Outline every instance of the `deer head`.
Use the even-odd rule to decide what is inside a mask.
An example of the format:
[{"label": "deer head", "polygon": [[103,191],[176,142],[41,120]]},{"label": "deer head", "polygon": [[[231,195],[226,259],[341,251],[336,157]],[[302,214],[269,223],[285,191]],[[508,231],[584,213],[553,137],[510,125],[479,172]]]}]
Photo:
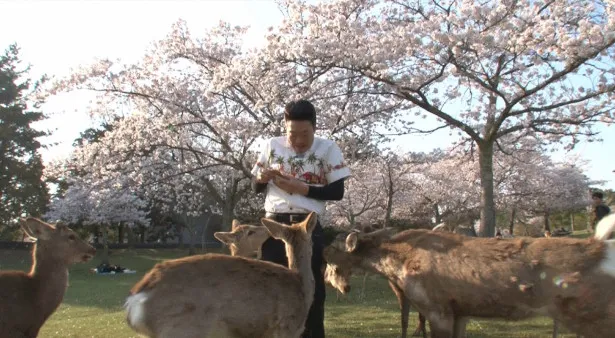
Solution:
[{"label": "deer head", "polygon": [[[312,248],[311,235],[318,222],[317,215],[315,212],[311,212],[303,222],[297,223],[290,226],[265,218],[261,218],[262,225],[266,227],[270,235],[276,239],[284,241],[286,245],[286,251],[289,263],[301,261],[311,260],[312,252]],[[292,247],[294,252],[290,252]],[[302,252],[301,256],[297,255]]]},{"label": "deer head", "polygon": [[86,262],[93,258],[96,249],[81,239],[78,234],[63,224],[56,224],[55,226],[32,217],[20,219],[20,225],[25,234],[36,242],[37,251],[43,253],[47,257],[69,264],[82,262]]},{"label": "deer head", "polygon": [[232,232],[215,232],[214,237],[229,247],[232,256],[252,257],[258,251],[263,243],[270,235],[266,227],[253,225],[241,225],[238,220],[233,220]]},{"label": "deer head", "polygon": [[365,249],[379,245],[382,241],[391,237],[397,231],[393,228],[386,228],[367,233],[351,232],[346,235],[339,235],[328,247],[324,249],[324,257],[327,264],[325,271],[325,281],[344,294],[350,291],[350,279],[353,268],[360,268],[354,254]]}]

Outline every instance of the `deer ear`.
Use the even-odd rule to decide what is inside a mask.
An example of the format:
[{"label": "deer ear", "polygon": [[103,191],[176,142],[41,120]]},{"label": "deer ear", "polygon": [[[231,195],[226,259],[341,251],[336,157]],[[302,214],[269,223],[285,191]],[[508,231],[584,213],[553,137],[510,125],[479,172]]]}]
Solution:
[{"label": "deer ear", "polygon": [[285,239],[289,238],[289,234],[288,233],[290,230],[288,226],[266,218],[261,218],[261,222],[267,229],[270,235],[276,239],[284,240]]},{"label": "deer ear", "polygon": [[318,216],[315,212],[311,212],[303,222],[302,225],[305,229],[307,233],[311,233],[314,229],[316,226],[318,222]]},{"label": "deer ear", "polygon": [[231,230],[235,230],[240,224],[239,220],[235,219],[233,219],[232,224]]},{"label": "deer ear", "polygon": [[20,225],[25,234],[30,237],[35,239],[46,240],[50,239],[52,234],[55,229],[53,226],[38,219],[31,217],[20,219]]},{"label": "deer ear", "polygon": [[235,233],[229,232],[214,232],[214,237],[224,244],[229,245],[235,243],[237,238],[236,237]]},{"label": "deer ear", "polygon": [[347,252],[353,252],[357,249],[358,245],[358,233],[354,232],[351,232],[347,237],[345,243],[345,247]]}]

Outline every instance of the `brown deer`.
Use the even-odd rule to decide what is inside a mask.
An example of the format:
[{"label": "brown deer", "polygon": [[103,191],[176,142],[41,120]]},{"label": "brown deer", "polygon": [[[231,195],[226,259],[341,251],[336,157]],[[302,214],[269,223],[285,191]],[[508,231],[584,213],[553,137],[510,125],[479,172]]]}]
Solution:
[{"label": "brown deer", "polygon": [[559,238],[521,238],[502,240],[490,238],[473,238],[451,233],[420,230],[407,230],[392,236],[382,231],[366,234],[350,233],[343,243],[336,241],[325,249],[325,257],[335,275],[339,291],[346,289],[353,266],[384,275],[392,285],[403,291],[410,303],[429,319],[432,337],[463,337],[467,320],[471,317],[517,320],[546,315],[550,316],[573,332],[594,337],[611,337],[615,327],[615,241],[605,241],[615,228],[615,213],[602,219],[593,238],[587,239]]},{"label": "brown deer", "polygon": [[270,236],[268,230],[263,226],[249,225],[245,224],[241,225],[239,221],[235,219],[232,223],[232,232],[215,232],[214,237],[229,247],[232,256],[240,256],[261,259],[261,246]]},{"label": "brown deer", "polygon": [[[402,290],[389,281],[389,284],[397,299],[400,307],[401,329],[401,338],[407,338],[408,333],[407,333],[409,322],[410,303]],[[475,233],[472,231],[468,231],[467,228],[456,227],[452,230],[444,221],[434,227],[431,231],[451,231],[475,237]],[[417,325],[412,336],[427,337],[426,322],[425,316],[419,311],[417,321]],[[335,288],[336,281],[335,274],[330,266],[325,271],[325,281]],[[362,232],[367,233],[375,231],[377,229],[370,227],[366,229],[362,229]],[[365,288],[366,277],[369,273],[366,272],[364,276],[362,293]],[[395,230],[392,229],[382,234],[390,234],[392,235]],[[349,292],[349,284],[346,292]]]},{"label": "brown deer", "polygon": [[317,214],[311,213],[303,222],[288,226],[263,217],[261,221],[273,238],[284,240],[289,261],[288,268],[269,262],[242,257],[219,254],[207,254],[176,259],[157,264],[133,287],[125,305],[127,312],[127,322],[132,329],[143,335],[160,338],[173,337],[262,337],[297,338],[302,334],[309,309],[313,300],[315,283],[311,267],[312,246],[311,234],[317,223]]},{"label": "brown deer", "polygon": [[[268,230],[263,226],[240,224],[239,220],[234,220],[232,226],[232,231],[228,232],[215,232],[214,235],[219,241],[228,246],[231,252],[231,256],[237,256],[261,259],[261,249],[262,245],[270,236]],[[365,288],[367,272],[364,277],[362,295]],[[321,270],[324,277],[326,264],[324,262]]]},{"label": "brown deer", "polygon": [[[348,278],[340,276],[340,271],[335,263],[327,264],[324,275],[326,283],[337,289],[337,291],[343,294],[348,293],[351,289]],[[402,290],[389,280],[389,285],[394,293],[399,303],[401,318],[401,338],[407,338],[408,334],[407,332],[409,323],[410,302]],[[426,318],[420,313],[418,313],[418,321],[417,326],[412,336],[418,336],[426,338],[427,334],[426,327]],[[376,230],[372,232],[365,232],[377,238],[390,237],[397,231],[393,227],[380,230]],[[371,272],[365,272],[366,269],[361,269],[362,273],[364,273],[363,284],[363,289],[365,289],[365,279]],[[343,233],[337,236],[342,238],[342,243],[348,235]]]},{"label": "brown deer", "polygon": [[20,220],[20,226],[27,236],[36,240],[32,250],[32,266],[29,274],[22,271],[0,271],[0,337],[21,338],[32,338],[37,336],[40,329],[46,321],[55,311],[62,301],[68,285],[68,267],[74,263],[85,262],[89,261],[95,254],[95,249],[80,238],[75,232],[64,225],[54,225],[46,223],[36,218],[29,217]]}]

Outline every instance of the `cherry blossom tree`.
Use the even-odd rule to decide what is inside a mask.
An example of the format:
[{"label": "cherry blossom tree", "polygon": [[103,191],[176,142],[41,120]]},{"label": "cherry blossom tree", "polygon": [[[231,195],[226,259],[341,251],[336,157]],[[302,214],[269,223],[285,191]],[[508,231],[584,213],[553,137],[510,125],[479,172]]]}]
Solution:
[{"label": "cherry blossom tree", "polygon": [[571,148],[584,137],[591,139],[597,135],[594,127],[598,122],[613,122],[613,93],[615,89],[613,56],[615,39],[615,5],[609,1],[463,1],[436,1],[340,0],[310,4],[301,0],[287,0],[281,5],[286,15],[284,23],[268,35],[268,54],[282,63],[303,69],[349,71],[383,95],[396,99],[405,110],[409,104],[414,115],[433,116],[436,127],[423,132],[444,128],[456,129],[462,140],[473,142],[478,149],[481,194],[481,232],[483,236],[493,236],[495,224],[494,179],[493,157],[500,139],[506,136],[520,137],[532,135],[544,143],[561,143]]},{"label": "cherry blossom tree", "polygon": [[119,224],[131,226],[138,224],[146,226],[150,223],[147,217],[147,203],[132,190],[127,182],[122,180],[108,181],[103,184],[93,181],[91,176],[82,177],[69,179],[69,186],[63,197],[54,199],[51,203],[45,217],[53,221],[62,221],[73,224],[80,223],[86,225],[97,225],[101,227],[104,248],[102,262],[109,264],[108,243],[108,227]]},{"label": "cherry blossom tree", "polygon": [[[392,226],[392,219],[394,215],[394,210],[398,211],[401,209],[412,210],[411,216],[417,218],[417,209],[420,208],[420,201],[411,192],[411,187],[408,175],[415,167],[413,162],[413,158],[416,154],[404,154],[401,149],[395,149],[379,157],[375,164],[377,164],[377,171],[374,175],[379,178],[384,191],[384,199],[382,207],[384,211],[384,227]],[[404,219],[408,220],[410,215],[409,213]]]},{"label": "cherry blossom tree", "polygon": [[[443,152],[428,154],[411,153],[405,154],[398,149],[388,153],[375,155],[352,163],[351,168],[353,176],[347,180],[345,197],[342,201],[331,203],[329,213],[335,224],[354,227],[356,223],[369,224],[382,222],[386,226],[401,222],[407,225],[425,225],[434,222],[439,223],[445,217],[450,221],[454,218],[459,218],[467,209],[476,208],[478,201],[477,197],[478,186],[476,182],[477,171],[471,169],[476,165],[457,157],[451,157]],[[459,170],[463,173],[474,173],[465,180],[459,174]]]},{"label": "cherry blossom tree", "polygon": [[544,220],[544,230],[550,230],[549,217],[553,213],[578,209],[589,204],[587,193],[591,182],[576,163],[556,163],[547,158],[543,161],[524,165],[517,179],[522,178],[522,182],[511,184],[515,187],[510,193],[524,198],[515,200],[515,207],[525,211],[532,215],[542,216]]},{"label": "cherry blossom tree", "polygon": [[549,214],[574,210],[588,204],[587,189],[592,182],[585,176],[582,168],[585,164],[577,158],[572,158],[562,163],[553,161],[539,141],[532,137],[525,137],[512,142],[502,143],[494,157],[494,178],[496,189],[496,202],[500,210],[508,212],[509,230],[512,234],[514,225],[517,219],[526,224],[529,217],[541,216],[541,227],[548,228]]},{"label": "cherry blossom tree", "polygon": [[[53,92],[87,89],[99,94],[91,109],[95,117],[125,116],[100,145],[84,148],[79,165],[84,168],[94,168],[102,177],[116,171],[130,176],[136,184],[148,185],[153,194],[164,199],[164,189],[176,189],[167,195],[171,199],[181,196],[181,203],[175,203],[179,214],[203,209],[198,204],[205,200],[215,201],[222,211],[225,226],[229,226],[240,201],[254,200],[246,188],[256,156],[256,146],[262,138],[281,134],[282,108],[287,101],[300,97],[309,98],[319,107],[318,132],[338,140],[351,138],[358,144],[373,144],[375,139],[381,140],[385,135],[373,132],[370,126],[381,126],[394,119],[393,113],[404,103],[393,102],[359,76],[346,70],[324,71],[268,63],[261,50],[245,51],[241,49],[244,28],[221,23],[199,38],[193,37],[184,22],[178,21],[166,38],[153,44],[140,62],[128,65],[106,59],[76,71],[70,77],[56,81]],[[192,194],[188,197],[179,191],[186,186],[188,180]]]},{"label": "cherry blossom tree", "polygon": [[446,222],[451,226],[469,222],[478,208],[480,186],[478,182],[478,167],[476,161],[471,157],[458,150],[452,148],[444,150],[436,150],[430,153],[419,156],[415,156],[413,169],[408,180],[410,184],[409,193],[419,197],[423,200],[423,206],[429,210],[430,217],[435,224]]},{"label": "cherry blossom tree", "polygon": [[354,228],[358,224],[371,224],[381,220],[381,216],[384,214],[383,203],[386,197],[385,192],[385,188],[378,172],[380,171],[379,161],[372,158],[356,161],[349,164],[352,174],[345,182],[345,191],[344,198],[340,201],[330,203],[327,209],[328,213],[328,223],[332,225]]}]

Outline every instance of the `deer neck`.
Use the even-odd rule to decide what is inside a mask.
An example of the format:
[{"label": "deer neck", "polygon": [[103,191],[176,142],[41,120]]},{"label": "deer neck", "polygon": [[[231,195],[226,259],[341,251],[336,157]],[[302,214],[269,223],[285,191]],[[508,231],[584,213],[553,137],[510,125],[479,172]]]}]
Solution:
[{"label": "deer neck", "polygon": [[397,256],[390,253],[384,252],[378,248],[374,248],[367,251],[360,263],[360,264],[364,269],[387,276],[390,279],[395,279],[399,278],[398,274],[403,271],[403,262],[396,258]]},{"label": "deer neck", "polygon": [[42,252],[44,250],[37,250],[36,244],[33,253],[33,264],[29,274],[34,285],[35,289],[36,297],[38,308],[46,318],[57,308],[62,301],[65,292],[68,285],[68,264],[51,256],[51,254]]},{"label": "deer neck", "polygon": [[308,311],[312,303],[315,287],[315,279],[312,270],[311,257],[306,250],[297,251],[287,246],[288,267],[291,271],[298,272],[306,307]]}]

